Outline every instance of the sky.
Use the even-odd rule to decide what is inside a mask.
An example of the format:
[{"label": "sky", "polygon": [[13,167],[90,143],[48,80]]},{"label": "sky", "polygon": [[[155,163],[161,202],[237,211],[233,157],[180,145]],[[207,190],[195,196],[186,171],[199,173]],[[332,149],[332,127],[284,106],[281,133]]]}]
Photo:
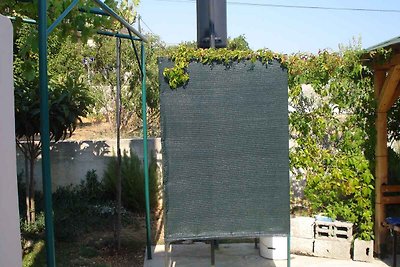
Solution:
[{"label": "sky", "polygon": [[[285,53],[306,52],[315,53],[322,49],[330,49],[336,52],[339,48],[339,44],[346,45],[357,43],[361,40],[361,47],[366,48],[395,37],[400,36],[400,0],[394,0],[249,0],[227,0],[227,28],[228,36],[233,38],[243,34],[252,49],[268,48],[275,52]],[[159,35],[162,41],[169,45],[173,45],[186,41],[193,41],[197,39],[196,12],[196,3],[191,0],[141,0],[138,11],[145,24],[142,23],[143,30]],[[239,2],[247,4],[264,4],[350,8],[355,8],[389,10],[398,10],[398,12],[374,12],[346,11],[311,9],[281,8],[265,6],[229,4],[232,2]]]}]

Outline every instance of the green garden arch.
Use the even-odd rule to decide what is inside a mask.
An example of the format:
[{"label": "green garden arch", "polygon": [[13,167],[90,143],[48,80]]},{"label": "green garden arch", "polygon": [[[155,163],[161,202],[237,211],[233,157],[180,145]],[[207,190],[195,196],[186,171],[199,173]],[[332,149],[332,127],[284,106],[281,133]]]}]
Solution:
[{"label": "green garden arch", "polygon": [[[71,3],[53,23],[48,28],[47,23],[47,0],[38,0],[38,6],[39,58],[39,78],[40,100],[40,136],[42,144],[42,173],[45,210],[46,258],[48,267],[56,267],[55,258],[54,235],[54,230],[52,210],[52,198],[50,160],[50,145],[49,122],[48,89],[47,56],[47,48],[48,36],[79,2],[79,0],[73,0]],[[144,42],[148,42],[146,38],[106,4],[99,0],[92,0],[101,9],[96,11],[89,12],[102,15],[109,15],[119,22],[128,29],[129,35],[129,40],[141,42],[141,58],[142,84],[143,144],[144,171],[145,177],[146,219],[147,257],[151,260],[151,243],[150,220],[149,180],[148,165],[147,130],[146,101],[146,80],[145,57],[145,51]],[[110,33],[106,35],[119,37],[119,33]],[[132,37],[133,32],[136,37]]]}]

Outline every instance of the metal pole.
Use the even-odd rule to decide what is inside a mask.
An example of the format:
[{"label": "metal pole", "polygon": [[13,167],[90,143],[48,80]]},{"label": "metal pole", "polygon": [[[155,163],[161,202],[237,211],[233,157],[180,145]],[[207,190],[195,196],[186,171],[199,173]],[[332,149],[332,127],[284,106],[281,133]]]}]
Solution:
[{"label": "metal pole", "polygon": [[141,58],[142,74],[143,72],[142,79],[142,109],[143,131],[143,150],[144,164],[145,186],[145,191],[146,213],[146,220],[147,254],[147,258],[152,260],[151,243],[151,234],[150,211],[150,202],[149,183],[148,160],[148,156],[147,133],[147,118],[146,95],[146,69],[145,67],[146,63],[144,42],[142,40],[141,45]]},{"label": "metal pole", "polygon": [[120,52],[121,40],[120,38],[116,38],[116,85],[117,89],[116,96],[116,119],[117,141],[117,181],[116,185],[117,197],[117,218],[116,233],[116,237],[117,249],[119,250],[121,246],[121,198],[121,178],[122,180],[121,173],[121,160],[120,137],[120,133],[121,111],[121,86],[120,82],[121,70],[121,60],[120,56],[121,56]]},{"label": "metal pole", "polygon": [[97,32],[98,34],[113,37],[117,37],[123,39],[128,39],[136,41],[141,41],[141,39],[137,38],[134,37],[127,34],[123,34],[116,32],[111,32],[99,30]]},{"label": "metal pole", "polygon": [[47,5],[46,0],[39,0],[38,4],[39,22],[38,28],[39,34],[39,75],[40,97],[40,133],[42,148],[42,164],[43,186],[45,209],[46,258],[47,260],[47,266],[52,267],[56,266],[55,259],[54,232],[52,206],[52,197],[50,161],[50,143],[49,116],[48,93],[47,61]]},{"label": "metal pole", "polygon": [[210,29],[210,48],[215,48],[215,36],[214,19],[214,2],[213,0],[209,0],[209,7]]},{"label": "metal pole", "polygon": [[210,244],[211,242],[211,267],[215,267],[215,240],[211,240]]},{"label": "metal pole", "polygon": [[141,17],[139,13],[138,18],[138,29],[140,33],[141,31],[141,21],[140,23]]},{"label": "metal pole", "polygon": [[396,267],[397,265],[397,232],[393,230],[391,230],[393,235],[393,246],[392,250],[393,258],[393,267]]},{"label": "metal pole", "polygon": [[126,27],[126,28],[130,30],[143,41],[146,42],[148,42],[147,38],[130,25],[127,21],[120,16],[114,11],[106,4],[100,0],[92,0],[99,6],[100,6],[103,11],[107,13],[112,17],[114,18]]},{"label": "metal pole", "polygon": [[291,239],[290,231],[287,237],[287,267],[291,267],[291,256],[290,252],[291,248],[291,243],[290,239]]}]

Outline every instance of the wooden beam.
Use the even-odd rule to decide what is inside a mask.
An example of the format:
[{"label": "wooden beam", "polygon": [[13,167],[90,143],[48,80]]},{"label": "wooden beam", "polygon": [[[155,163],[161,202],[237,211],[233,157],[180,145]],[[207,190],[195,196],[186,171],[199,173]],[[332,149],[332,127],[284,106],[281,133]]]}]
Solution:
[{"label": "wooden beam", "polygon": [[388,193],[399,192],[400,194],[400,185],[381,185],[381,192],[384,193]]},{"label": "wooden beam", "polygon": [[393,106],[399,98],[400,96],[400,82],[395,90],[394,94],[389,104],[390,107],[394,107]]},{"label": "wooden beam", "polygon": [[382,89],[383,85],[385,81],[386,75],[386,71],[380,70],[375,70],[374,73],[374,87],[375,99],[378,100],[379,98],[380,93]]},{"label": "wooden beam", "polygon": [[378,112],[386,112],[391,108],[390,103],[392,102],[393,96],[398,85],[400,80],[400,65],[395,65],[397,66],[394,66],[390,69],[386,78],[383,86],[380,93],[378,101]]},{"label": "wooden beam", "polygon": [[[386,184],[388,175],[388,160],[387,137],[387,112],[378,112],[376,120],[376,141],[375,158],[376,162],[375,171],[375,220],[374,229],[375,235],[374,250],[378,255],[381,254],[381,247],[384,243],[386,238],[387,233],[387,229],[382,225],[385,219],[385,205],[382,201],[382,197],[381,188],[382,184]],[[378,86],[378,81],[374,84]],[[379,88],[376,88],[377,91]]]},{"label": "wooden beam", "polygon": [[[377,139],[375,151],[376,160],[375,173],[375,210],[374,233],[375,234],[374,251],[379,255],[381,252],[381,245],[385,240],[385,233],[382,224],[385,218],[385,206],[381,202],[381,190],[382,180],[384,180],[387,175],[387,117],[386,113],[377,113],[376,124]],[[374,84],[375,98],[378,102],[386,77],[386,71],[382,70],[375,70],[374,75]]]},{"label": "wooden beam", "polygon": [[400,196],[385,196],[383,197],[382,198],[382,204],[388,205],[389,204],[400,204]]},{"label": "wooden beam", "polygon": [[374,63],[373,68],[376,70],[388,70],[394,66],[400,64],[400,54],[395,54],[397,55],[392,56],[392,58],[387,62],[381,64],[379,63]]}]

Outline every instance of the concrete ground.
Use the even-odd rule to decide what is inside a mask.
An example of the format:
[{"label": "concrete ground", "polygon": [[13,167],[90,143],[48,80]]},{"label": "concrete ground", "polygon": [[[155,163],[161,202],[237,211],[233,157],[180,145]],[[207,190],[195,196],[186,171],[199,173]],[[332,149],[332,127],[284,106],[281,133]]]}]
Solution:
[{"label": "concrete ground", "polygon": [[[259,250],[254,248],[254,244],[246,243],[220,244],[218,250],[216,250],[216,267],[240,267],[244,266],[255,267],[284,267],[288,266],[286,260],[270,260],[262,258],[259,254]],[[195,267],[210,266],[210,245],[201,242],[190,244],[182,244],[172,245],[171,258],[172,266],[179,267]],[[291,267],[313,267],[317,266],[330,267],[390,267],[391,258],[384,262],[377,259],[370,263],[362,262],[358,262],[350,260],[339,260],[323,258],[295,255],[291,255]],[[165,260],[164,245],[158,245],[153,248],[153,260],[147,260],[145,256],[144,267],[165,267]]]}]

